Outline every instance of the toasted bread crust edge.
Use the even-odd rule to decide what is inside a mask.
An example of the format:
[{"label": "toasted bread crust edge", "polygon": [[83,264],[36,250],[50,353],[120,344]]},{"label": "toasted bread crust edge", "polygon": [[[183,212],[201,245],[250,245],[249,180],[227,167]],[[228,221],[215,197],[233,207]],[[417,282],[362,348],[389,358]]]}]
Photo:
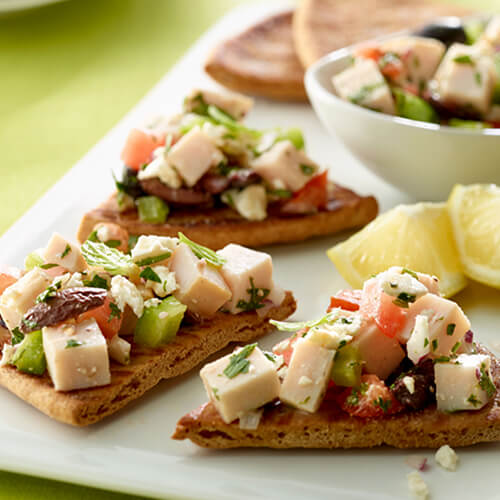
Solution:
[{"label": "toasted bread crust edge", "polygon": [[97,222],[110,222],[118,224],[128,230],[130,234],[151,234],[165,236],[177,236],[178,232],[182,232],[189,238],[200,244],[215,249],[219,249],[230,243],[234,243],[255,248],[268,245],[303,241],[313,237],[329,235],[345,230],[363,226],[375,218],[378,212],[378,205],[374,196],[360,197],[351,192],[344,190],[349,193],[347,199],[340,199],[338,209],[331,211],[322,211],[315,214],[285,217],[271,216],[262,221],[251,221],[238,217],[224,219],[207,217],[198,219],[192,223],[187,223],[173,215],[165,224],[152,224],[141,222],[135,212],[122,214],[117,210],[114,195],[99,207],[85,214],[78,229],[77,237],[80,242],[85,242]]},{"label": "toasted bread crust edge", "polygon": [[238,422],[227,424],[222,420],[212,403],[207,403],[181,418],[172,437],[177,440],[188,439],[201,447],[221,449],[243,447],[287,448],[365,448],[386,445],[398,448],[437,448],[445,444],[455,447],[459,447],[500,440],[500,397],[498,391],[500,384],[500,373],[498,360],[485,348],[480,349],[492,358],[492,373],[497,389],[496,397],[483,409],[476,411],[466,411],[449,414],[438,412],[433,406],[418,412],[398,414],[378,419],[363,419],[349,416],[335,406],[324,405],[316,414],[310,414],[281,405],[265,410],[263,418],[257,430],[245,430],[239,428]]},{"label": "toasted bread crust edge", "polygon": [[130,364],[125,367],[112,362],[111,369],[111,384],[107,386],[68,392],[56,392],[48,375],[37,377],[22,373],[10,366],[0,367],[0,385],[47,415],[61,422],[76,426],[85,426],[97,422],[119,410],[159,383],[163,379],[171,378],[187,372],[211,355],[227,346],[231,342],[246,342],[261,336],[275,328],[269,324],[268,319],[284,320],[296,310],[296,302],[291,292],[287,292],[282,304],[269,310],[261,317],[255,312],[246,312],[235,315],[218,313],[211,319],[199,324],[191,325],[182,328],[174,341],[157,349],[144,348],[133,344]]}]

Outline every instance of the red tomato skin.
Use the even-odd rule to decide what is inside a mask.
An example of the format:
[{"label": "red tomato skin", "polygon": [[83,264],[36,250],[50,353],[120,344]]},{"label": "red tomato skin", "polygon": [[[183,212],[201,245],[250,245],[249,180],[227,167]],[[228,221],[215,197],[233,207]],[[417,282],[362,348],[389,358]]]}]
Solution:
[{"label": "red tomato skin", "polygon": [[111,300],[108,296],[103,305],[88,311],[80,315],[78,319],[78,322],[93,318],[95,319],[104,337],[111,340],[119,331],[122,323],[123,313],[119,317],[113,317],[110,321],[111,311],[110,304]]},{"label": "red tomato skin", "polygon": [[2,295],[5,290],[17,281],[22,275],[21,270],[15,267],[10,266],[2,264],[0,264],[0,295]]},{"label": "red tomato skin", "polygon": [[141,168],[142,165],[151,161],[153,151],[158,147],[164,144],[165,140],[164,138],[159,138],[152,134],[136,128],[135,128],[130,131],[121,154],[121,159],[125,164],[127,166],[137,171]]},{"label": "red tomato skin", "polygon": [[350,311],[355,311],[359,310],[361,302],[362,296],[362,290],[354,290],[346,289],[338,292],[338,293],[331,297],[329,306],[326,312],[330,312],[333,308],[339,307],[342,309]]},{"label": "red tomato skin", "polygon": [[359,49],[358,49],[356,53],[356,56],[361,57],[367,59],[371,59],[377,62],[384,54],[382,50],[376,47],[363,47]]},{"label": "red tomato skin", "polygon": [[377,279],[371,279],[364,283],[363,294],[360,306],[360,313],[366,318],[373,318],[379,329],[387,336],[393,338],[403,327],[405,323],[407,314],[406,310],[394,304],[394,298],[384,293],[380,287]]},{"label": "red tomato skin", "polygon": [[315,176],[301,189],[294,193],[293,198],[286,202],[281,209],[282,212],[287,213],[311,213],[325,208],[328,201],[328,195],[327,190],[328,182],[327,173],[326,171]]},{"label": "red tomato skin", "polygon": [[297,341],[300,337],[306,330],[303,330],[291,336],[288,340],[289,342],[287,347],[284,351],[276,352],[274,346],[272,350],[275,354],[282,355],[284,360],[284,365],[289,366],[291,358],[293,354],[294,348]]}]

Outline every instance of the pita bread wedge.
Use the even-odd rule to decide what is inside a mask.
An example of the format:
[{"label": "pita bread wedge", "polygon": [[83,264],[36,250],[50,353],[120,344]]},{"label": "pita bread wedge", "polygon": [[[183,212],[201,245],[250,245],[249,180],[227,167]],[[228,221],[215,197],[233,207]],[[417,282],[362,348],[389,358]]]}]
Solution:
[{"label": "pita bread wedge", "polygon": [[462,7],[421,1],[407,0],[363,0],[363,2],[355,2],[348,0],[302,0],[297,6],[293,20],[293,36],[296,50],[299,58],[304,67],[309,66],[328,53],[346,46],[399,30],[416,28],[439,16],[452,15],[463,15],[470,11]]},{"label": "pita bread wedge", "polygon": [[[471,412],[446,413],[438,412],[433,406],[417,412],[407,412],[376,419],[367,419],[352,417],[341,411],[334,402],[325,402],[317,413],[311,414],[288,407],[282,404],[266,407],[258,428],[254,430],[240,428],[238,422],[226,424],[222,419],[212,403],[207,403],[183,417],[179,420],[173,438],[178,440],[187,439],[202,447],[219,449],[245,447],[288,448],[365,448],[386,445],[398,448],[437,448],[446,444],[455,447],[467,446],[483,442],[500,441],[500,398],[497,391],[495,398],[486,406],[480,410]],[[496,386],[500,386],[500,369],[498,360],[489,352],[492,359],[492,373]],[[481,348],[480,352],[487,353],[487,349]]]},{"label": "pita bread wedge", "polygon": [[231,89],[248,94],[282,100],[294,100],[303,101],[307,99],[303,83],[303,69],[295,53],[292,37],[292,18],[293,12],[289,11],[275,15],[258,23],[235,37],[227,40],[215,48],[205,64],[205,70],[214,80]]},{"label": "pita bread wedge", "polygon": [[258,247],[274,244],[302,241],[316,236],[329,235],[344,230],[363,226],[376,217],[378,210],[376,199],[372,197],[361,197],[349,190],[335,185],[328,210],[308,215],[280,217],[271,215],[262,221],[248,221],[229,208],[216,208],[197,211],[190,210],[178,211],[170,216],[165,224],[149,224],[140,221],[136,211],[119,212],[114,195],[100,206],[84,215],[77,234],[78,239],[81,243],[88,238],[97,223],[104,222],[116,223],[128,230],[131,235],[156,234],[166,236],[175,236],[181,231],[191,239],[211,248],[218,249],[229,243],[237,243],[245,246]]},{"label": "pita bread wedge", "polygon": [[246,342],[265,334],[273,328],[268,322],[269,318],[283,319],[292,314],[297,306],[291,293],[287,292],[285,299],[280,306],[271,309],[261,316],[255,312],[244,312],[237,315],[231,315],[220,312],[210,319],[203,322],[182,327],[173,342],[153,349],[142,347],[133,343],[132,339],[127,338],[132,344],[130,364],[123,366],[113,362],[111,366],[111,384],[101,387],[65,392],[56,392],[48,374],[39,377],[26,374],[9,365],[0,368],[0,385],[50,417],[64,423],[76,426],[86,426],[97,422],[118,411],[158,384],[161,380],[175,377],[191,370],[209,356],[233,342]]}]

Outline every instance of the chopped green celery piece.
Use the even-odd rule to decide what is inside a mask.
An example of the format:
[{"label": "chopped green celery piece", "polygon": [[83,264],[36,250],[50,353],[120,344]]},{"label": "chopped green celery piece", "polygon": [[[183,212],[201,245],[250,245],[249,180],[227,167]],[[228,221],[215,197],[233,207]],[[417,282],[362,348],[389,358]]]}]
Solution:
[{"label": "chopped green celery piece", "polygon": [[277,142],[285,140],[289,140],[298,150],[304,149],[305,143],[302,132],[299,128],[291,128],[285,131],[280,131],[276,141]]},{"label": "chopped green celery piece", "polygon": [[337,386],[354,387],[359,385],[360,383],[362,368],[362,360],[358,348],[349,344],[338,349],[336,352],[332,369],[331,378]]},{"label": "chopped green celery piece", "polygon": [[466,120],[455,118],[451,118],[447,124],[451,127],[461,128],[474,129],[483,129],[488,127],[489,126],[485,123],[480,121]]},{"label": "chopped green celery piece", "polygon": [[158,305],[145,308],[143,314],[139,319],[136,325],[134,335],[134,341],[138,344],[154,348],[172,341],[175,337],[185,313],[187,307],[181,303],[175,298],[171,296],[165,299]]},{"label": "chopped green celery piece", "polygon": [[258,138],[262,137],[262,132],[257,130],[248,128],[239,122],[235,121],[232,117],[217,107],[209,104],[208,109],[208,114],[210,118],[218,124],[225,126],[229,130],[237,134],[241,133],[250,135],[251,137]]},{"label": "chopped green celery piece", "polygon": [[36,375],[42,375],[46,370],[46,361],[43,346],[42,331],[38,330],[29,334],[26,334],[22,342],[17,347],[11,362],[19,370],[26,373]]},{"label": "chopped green celery piece", "polygon": [[466,41],[467,45],[472,45],[477,42],[480,36],[484,33],[485,25],[483,21],[476,20],[465,23],[464,28],[465,33],[466,37]]},{"label": "chopped green celery piece", "polygon": [[494,56],[494,62],[497,76],[496,81],[494,88],[492,100],[492,103],[495,104],[500,105],[500,52],[497,52]]},{"label": "chopped green celery piece", "polygon": [[26,270],[29,271],[44,264],[44,261],[40,255],[36,252],[32,252],[25,258],[24,265]]},{"label": "chopped green celery piece", "polygon": [[439,123],[439,118],[437,113],[431,105],[421,98],[397,88],[392,89],[396,99],[396,107],[398,116],[419,121],[435,123]]},{"label": "chopped green celery piece", "polygon": [[165,222],[169,213],[169,206],[162,200],[155,196],[145,196],[143,197],[137,198],[136,202],[138,209],[139,217],[141,221],[148,223],[160,224]]}]

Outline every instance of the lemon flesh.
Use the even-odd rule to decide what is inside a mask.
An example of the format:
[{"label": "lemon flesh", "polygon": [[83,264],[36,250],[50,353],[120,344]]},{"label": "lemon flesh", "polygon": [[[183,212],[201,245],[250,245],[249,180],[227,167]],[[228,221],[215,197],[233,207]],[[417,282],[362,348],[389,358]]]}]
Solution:
[{"label": "lemon flesh", "polygon": [[446,297],[451,296],[463,289],[467,283],[454,241],[452,228],[445,203],[420,203],[413,205],[400,205],[380,216],[352,237],[328,250],[327,254],[347,282],[355,288],[361,288],[364,281],[373,275],[383,271],[392,266],[398,265],[417,271],[437,276],[440,280],[441,293]]},{"label": "lemon flesh", "polygon": [[448,207],[457,246],[464,269],[465,274],[475,280],[500,289],[500,187],[493,185],[478,184],[468,186],[456,185],[453,190],[448,201]]}]

